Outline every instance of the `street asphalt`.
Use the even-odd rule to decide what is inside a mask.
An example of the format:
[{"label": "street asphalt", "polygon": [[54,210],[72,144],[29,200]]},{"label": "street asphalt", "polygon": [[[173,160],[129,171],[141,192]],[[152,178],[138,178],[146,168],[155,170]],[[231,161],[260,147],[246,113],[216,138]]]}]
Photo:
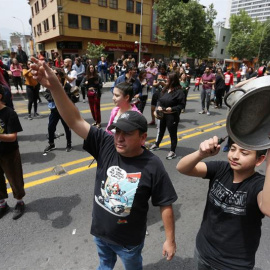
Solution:
[{"label": "street asphalt", "polygon": [[[42,117],[31,120],[27,120],[27,98],[25,94],[15,94],[13,88],[15,108],[24,130],[18,136],[23,166],[26,192],[25,200],[26,206],[26,212],[20,219],[13,221],[11,212],[2,218],[0,234],[1,244],[0,255],[1,261],[0,270],[77,270],[96,269],[98,265],[98,258],[95,245],[90,234],[91,214],[96,167],[95,161],[89,168],[93,158],[82,149],[82,139],[72,132],[72,140],[73,150],[69,153],[65,152],[66,142],[64,135],[55,141],[57,149],[44,156],[43,151],[47,145],[47,131],[49,110],[41,91],[42,103],[38,103],[38,111]],[[193,255],[196,237],[202,218],[208,186],[208,181],[202,179],[189,177],[182,175],[176,171],[175,167],[180,158],[198,149],[199,143],[215,135],[222,137],[226,136],[226,108],[218,109],[211,108],[211,116],[199,115],[200,105],[200,97],[199,92],[194,92],[191,86],[188,98],[186,113],[182,114],[178,130],[179,141],[176,152],[178,158],[171,160],[166,160],[166,156],[170,148],[170,141],[167,131],[162,142],[160,150],[155,152],[163,162],[171,178],[178,195],[178,199],[174,205],[176,228],[176,234],[177,252],[173,260],[168,262],[162,255],[162,247],[165,237],[159,209],[150,205],[148,217],[148,233],[143,251],[143,264],[145,270],[190,270],[194,269]],[[263,222],[261,243],[256,258],[256,270],[270,270],[269,250],[270,230],[270,220],[266,217]],[[113,104],[111,91],[104,91],[102,98],[102,128],[106,127]],[[93,123],[88,103],[80,101],[76,105],[84,117],[88,122]],[[148,135],[148,140],[150,144],[154,142],[157,130],[155,126],[149,126]],[[148,101],[144,114],[150,122],[150,101]],[[221,152],[211,159],[226,160],[226,153]],[[8,203],[13,209],[15,201],[9,188],[9,195]],[[123,270],[122,263],[118,260],[115,269]],[[57,132],[65,132],[59,121]],[[257,171],[264,173],[265,163]],[[106,84],[106,90],[111,86]]]}]

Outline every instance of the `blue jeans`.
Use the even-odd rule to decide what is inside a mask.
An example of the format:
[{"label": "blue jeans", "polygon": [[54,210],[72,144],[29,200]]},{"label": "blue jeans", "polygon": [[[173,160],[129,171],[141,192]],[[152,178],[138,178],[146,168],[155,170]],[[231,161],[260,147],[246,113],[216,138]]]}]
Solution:
[{"label": "blue jeans", "polygon": [[100,264],[97,270],[112,270],[114,267],[117,259],[117,255],[119,256],[122,261],[125,270],[141,270],[143,269],[142,264],[142,259],[141,252],[143,248],[144,244],[144,242],[137,246],[129,246],[131,245],[123,246],[108,243],[100,238],[94,237],[94,240],[97,246],[97,249],[100,260]]}]

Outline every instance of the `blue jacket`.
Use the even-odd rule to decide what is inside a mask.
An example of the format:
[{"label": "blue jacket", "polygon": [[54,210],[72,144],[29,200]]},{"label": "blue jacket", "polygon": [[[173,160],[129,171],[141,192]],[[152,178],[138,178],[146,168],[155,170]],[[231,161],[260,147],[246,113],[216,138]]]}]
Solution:
[{"label": "blue jacket", "polygon": [[103,65],[102,66],[102,61],[99,61],[98,64],[98,72],[101,72],[102,69],[105,74],[107,73],[107,71],[108,65],[106,61],[105,61]]}]

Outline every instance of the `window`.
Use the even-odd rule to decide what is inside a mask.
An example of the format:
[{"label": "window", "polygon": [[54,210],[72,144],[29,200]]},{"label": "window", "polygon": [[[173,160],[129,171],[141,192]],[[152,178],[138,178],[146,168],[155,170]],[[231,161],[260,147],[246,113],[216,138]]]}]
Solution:
[{"label": "window", "polygon": [[56,28],[55,15],[52,15],[52,22],[53,28]]},{"label": "window", "polygon": [[140,24],[136,24],[135,27],[135,35],[138,35],[139,37],[140,33]]},{"label": "window", "polygon": [[78,15],[72,14],[68,14],[68,26],[71,28],[78,28]]},{"label": "window", "polygon": [[90,5],[90,0],[81,0],[82,3],[89,3]]},{"label": "window", "polygon": [[221,49],[221,54],[223,54],[224,50],[225,49]]},{"label": "window", "polygon": [[39,12],[39,4],[38,0],[35,4],[35,13],[38,14]]},{"label": "window", "polygon": [[223,42],[225,42],[226,36],[223,36]]},{"label": "window", "polygon": [[131,34],[132,36],[133,32],[133,24],[129,23],[127,23],[126,26],[126,34]]},{"label": "window", "polygon": [[36,38],[36,27],[34,27],[34,35]]},{"label": "window", "polygon": [[34,17],[34,9],[32,5],[31,9],[32,17]]},{"label": "window", "polygon": [[98,5],[101,6],[107,7],[107,0],[98,0]]},{"label": "window", "polygon": [[107,31],[107,19],[99,19],[99,30],[102,31]]},{"label": "window", "polygon": [[141,2],[136,2],[136,13],[141,14]]},{"label": "window", "polygon": [[118,9],[118,0],[110,0],[109,4],[110,8],[117,9]]},{"label": "window", "polygon": [[132,0],[127,0],[127,11],[130,12],[134,12],[134,1]]},{"label": "window", "polygon": [[47,0],[41,0],[42,9],[43,7],[44,9],[47,5]]},{"label": "window", "polygon": [[38,36],[42,34],[41,25],[42,24],[38,24],[37,27],[37,34]]},{"label": "window", "polygon": [[91,21],[90,17],[85,16],[81,16],[81,21],[82,29],[87,30],[91,29]]},{"label": "window", "polygon": [[48,19],[47,19],[43,21],[44,28],[44,32],[48,32],[49,30],[49,24]]},{"label": "window", "polygon": [[118,32],[118,22],[113,20],[110,20],[110,32]]}]

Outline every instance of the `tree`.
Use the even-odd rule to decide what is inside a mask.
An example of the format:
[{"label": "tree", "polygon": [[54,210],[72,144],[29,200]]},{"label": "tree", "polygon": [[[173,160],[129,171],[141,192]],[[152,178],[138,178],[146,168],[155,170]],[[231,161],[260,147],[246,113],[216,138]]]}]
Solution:
[{"label": "tree", "polygon": [[262,29],[263,31],[262,23],[256,20],[254,22],[245,10],[240,10],[240,13],[237,15],[232,15],[230,19],[230,23],[231,31],[232,35],[229,43],[227,49],[230,55],[237,58],[242,59],[247,58],[245,59],[251,60],[256,57],[257,57],[259,48],[258,44],[261,39]]},{"label": "tree", "polygon": [[173,44],[179,46],[181,50],[193,57],[200,58],[207,57],[214,47],[215,41],[215,36],[213,28],[213,22],[217,14],[212,5],[205,11],[202,5],[201,5],[195,0],[184,3],[177,0],[161,0],[163,1],[158,1],[153,5],[158,14],[158,18],[157,22],[161,33],[158,38],[165,41],[169,45],[171,46],[171,52]]},{"label": "tree", "polygon": [[269,47],[270,41],[270,20],[264,22],[262,26],[261,36],[259,40],[258,41],[259,49],[258,54],[260,64],[262,62],[260,61],[265,61],[269,62],[270,60],[270,45]]},{"label": "tree", "polygon": [[93,43],[89,42],[88,43],[86,53],[87,51],[86,56],[91,59],[95,59],[100,57],[103,56],[106,58],[108,56],[103,53],[105,46],[104,48],[103,44],[97,45]]}]

